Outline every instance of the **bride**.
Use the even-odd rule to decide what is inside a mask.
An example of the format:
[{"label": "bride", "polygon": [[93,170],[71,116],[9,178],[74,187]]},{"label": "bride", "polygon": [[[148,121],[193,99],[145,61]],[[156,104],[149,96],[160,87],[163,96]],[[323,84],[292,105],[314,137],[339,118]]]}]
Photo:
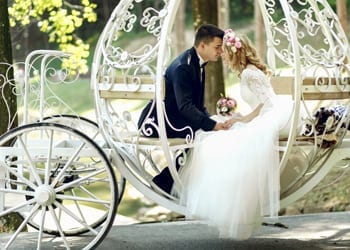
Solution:
[{"label": "bride", "polygon": [[232,127],[228,130],[211,132],[197,131],[195,139],[195,144],[190,164],[181,170],[180,174],[184,188],[180,194],[180,202],[186,206],[186,217],[204,220],[210,225],[217,227],[221,237],[227,237],[239,240],[247,239],[261,225],[263,216],[277,217],[279,209],[279,153],[277,149],[279,135],[287,133],[289,129],[289,122],[293,107],[291,102],[287,103],[281,102],[274,92],[269,81],[269,74],[266,66],[257,55],[256,50],[245,35],[236,35],[232,30],[228,28],[223,39],[223,61],[232,70],[238,73],[241,81],[240,86],[242,99],[249,104],[252,110],[249,114],[233,117],[227,121]]}]

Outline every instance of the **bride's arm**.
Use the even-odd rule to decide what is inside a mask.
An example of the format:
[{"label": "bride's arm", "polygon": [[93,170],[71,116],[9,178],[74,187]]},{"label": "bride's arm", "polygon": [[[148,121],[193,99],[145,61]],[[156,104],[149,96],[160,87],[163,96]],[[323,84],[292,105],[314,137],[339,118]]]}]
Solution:
[{"label": "bride's arm", "polygon": [[264,105],[263,103],[260,103],[253,111],[246,115],[238,117],[234,117],[226,121],[226,122],[228,126],[232,126],[233,124],[237,122],[241,122],[245,123],[249,122],[259,115],[260,111]]},{"label": "bride's arm", "polygon": [[249,122],[259,115],[260,111],[264,105],[263,103],[260,103],[253,111],[248,114],[244,116],[242,116],[240,121],[243,122]]},{"label": "bride's arm", "polygon": [[250,90],[254,93],[259,101],[259,103],[249,114],[239,117],[234,117],[227,121],[228,125],[228,126],[232,126],[233,124],[237,122],[241,122],[245,123],[249,122],[259,115],[261,111],[261,110],[265,105],[269,106],[272,105],[272,96],[270,96],[271,91],[268,90],[269,86],[270,87],[268,83],[264,81],[264,79],[258,76],[252,74],[248,74],[250,75],[244,77],[244,80],[242,77],[242,81],[245,81]]}]

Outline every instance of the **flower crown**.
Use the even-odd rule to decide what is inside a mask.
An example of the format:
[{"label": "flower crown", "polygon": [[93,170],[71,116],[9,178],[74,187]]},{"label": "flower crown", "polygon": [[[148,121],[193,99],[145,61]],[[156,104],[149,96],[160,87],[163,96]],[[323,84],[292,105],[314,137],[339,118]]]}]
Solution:
[{"label": "flower crown", "polygon": [[240,38],[236,36],[236,35],[232,29],[226,29],[224,33],[223,41],[226,46],[231,48],[231,51],[234,53],[238,52],[237,51],[238,48],[239,50],[242,46],[242,43],[240,42]]}]

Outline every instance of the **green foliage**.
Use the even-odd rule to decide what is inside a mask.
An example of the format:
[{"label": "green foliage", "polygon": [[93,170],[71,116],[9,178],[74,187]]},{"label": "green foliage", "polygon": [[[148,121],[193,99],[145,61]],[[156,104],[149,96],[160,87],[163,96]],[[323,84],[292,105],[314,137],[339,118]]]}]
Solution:
[{"label": "green foliage", "polygon": [[82,26],[84,22],[96,22],[96,14],[95,12],[96,4],[90,2],[90,0],[85,0],[73,1],[75,2],[79,2],[79,4],[72,4],[67,1],[59,0],[14,0],[12,6],[9,7],[10,21],[10,25],[13,27],[17,25],[24,26],[37,22],[40,31],[49,34],[49,43],[57,43],[60,50],[71,53],[72,55],[69,59],[64,61],[64,66],[74,70],[78,70],[84,74],[88,71],[86,58],[89,56],[89,45],[83,42],[80,38],[75,35],[75,31]]},{"label": "green foliage", "polygon": [[232,20],[238,20],[240,19],[254,16],[254,0],[230,0],[230,15]]},{"label": "green foliage", "polygon": [[[23,221],[23,220],[22,216],[18,213],[14,212],[10,212],[12,213],[7,214],[4,216],[0,217],[0,233],[7,233],[16,231],[16,229],[20,226]],[[20,231],[25,232],[27,231],[27,227],[25,227]]]},{"label": "green foliage", "polygon": [[[89,79],[85,78],[81,78],[72,84],[60,85],[50,85],[50,91],[51,91],[69,105],[72,110],[79,114],[83,114],[83,113],[94,109],[94,100],[93,91],[90,87]],[[59,113],[67,113],[67,110],[61,110],[58,106],[56,112]],[[48,102],[54,106],[55,99],[49,99]],[[44,90],[48,93],[48,88]]]}]

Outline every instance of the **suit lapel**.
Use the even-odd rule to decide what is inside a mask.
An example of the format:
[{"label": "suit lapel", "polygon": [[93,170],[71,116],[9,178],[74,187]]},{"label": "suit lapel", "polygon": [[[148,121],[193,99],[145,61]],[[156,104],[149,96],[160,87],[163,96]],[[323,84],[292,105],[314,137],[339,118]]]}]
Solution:
[{"label": "suit lapel", "polygon": [[191,60],[190,64],[195,68],[197,81],[200,85],[201,82],[201,71],[199,63],[199,58],[193,46],[190,51],[191,59]]}]

